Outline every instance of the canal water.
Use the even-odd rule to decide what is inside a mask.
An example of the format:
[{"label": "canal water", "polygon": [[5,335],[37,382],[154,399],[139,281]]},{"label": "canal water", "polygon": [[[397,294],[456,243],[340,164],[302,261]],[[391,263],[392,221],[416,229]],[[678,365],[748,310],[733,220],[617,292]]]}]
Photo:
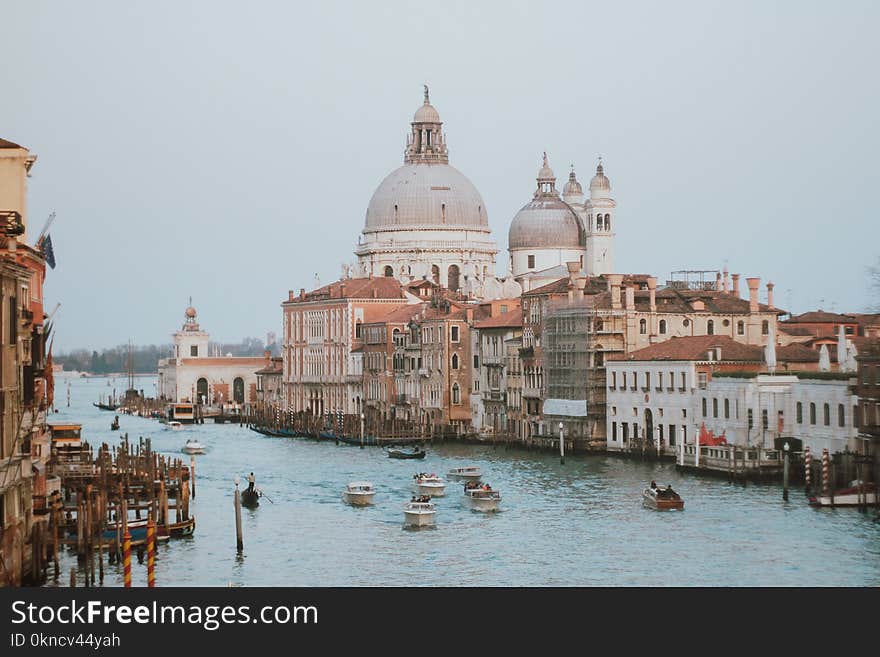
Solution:
[{"label": "canal water", "polygon": [[[556,454],[457,444],[430,448],[422,461],[388,459],[384,450],[295,439],[266,437],[239,426],[206,424],[173,431],[154,420],[122,415],[121,428],[132,442],[150,436],[154,450],[189,460],[180,450],[188,438],[196,438],[207,446],[207,453],[196,457],[195,535],[157,546],[156,586],[496,586],[640,585],[647,586],[875,586],[880,585],[880,525],[869,515],[848,509],[818,510],[808,507],[802,490],[791,490],[790,501],[783,503],[781,485],[736,485],[720,479],[678,474],[672,464],[642,463],[606,456],[568,456],[563,466]],[[436,529],[406,530],[403,526],[403,504],[410,499],[411,476],[418,471],[441,474],[461,465],[481,466],[484,480],[502,492],[501,512],[485,515],[463,507],[460,483],[447,482],[446,497],[437,498]],[[68,379],[56,379],[56,420],[81,421],[84,438],[94,445],[119,442],[119,433],[108,431],[113,415],[91,406],[100,395],[125,388],[124,376],[108,387],[106,378],[70,379],[70,408],[66,407]],[[266,496],[257,510],[243,509],[244,552],[236,554],[233,497],[235,475],[244,481],[251,470]],[[641,491],[650,480],[672,484],[685,500],[684,512],[658,512],[641,507]],[[350,480],[371,480],[378,491],[373,507],[354,508],[341,503],[343,488]],[[122,586],[121,566],[105,564],[105,585]],[[146,585],[146,566],[132,558],[134,586]],[[63,557],[61,585],[66,585],[77,558],[69,553]],[[155,379],[140,378],[137,386],[153,396]]]}]

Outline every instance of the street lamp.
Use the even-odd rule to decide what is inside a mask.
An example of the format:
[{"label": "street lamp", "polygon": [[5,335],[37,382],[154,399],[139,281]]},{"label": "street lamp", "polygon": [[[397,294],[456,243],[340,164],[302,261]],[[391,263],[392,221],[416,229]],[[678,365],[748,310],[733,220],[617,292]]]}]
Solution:
[{"label": "street lamp", "polygon": [[362,450],[364,447],[364,424],[365,416],[363,412],[360,415],[360,434],[361,444],[360,446]]},{"label": "street lamp", "polygon": [[564,427],[563,422],[560,421],[558,425],[559,431],[559,437],[560,459],[560,463],[564,465],[565,461],[564,454]]}]

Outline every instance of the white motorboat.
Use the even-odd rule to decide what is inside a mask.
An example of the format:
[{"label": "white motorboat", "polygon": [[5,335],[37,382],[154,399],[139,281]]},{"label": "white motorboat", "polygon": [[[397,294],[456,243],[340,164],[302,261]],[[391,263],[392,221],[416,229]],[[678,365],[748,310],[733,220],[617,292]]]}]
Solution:
[{"label": "white motorboat", "polygon": [[171,420],[173,421],[169,421],[165,424],[167,429],[175,430],[179,430],[183,428],[183,425],[178,421],[177,421]]},{"label": "white motorboat", "polygon": [[436,508],[432,502],[409,502],[404,506],[405,520],[405,525],[418,527],[435,525]]},{"label": "white motorboat", "polygon": [[186,443],[182,450],[184,453],[191,454],[205,454],[205,446],[196,440],[190,439],[186,441]]},{"label": "white motorboat", "polygon": [[344,501],[348,504],[356,506],[372,505],[375,494],[375,490],[372,483],[368,482],[350,482],[347,486],[342,495]]},{"label": "white motorboat", "polygon": [[834,491],[833,496],[827,492],[811,496],[808,501],[811,506],[828,507],[851,506],[875,506],[880,505],[880,497],[877,492],[877,486],[872,482],[862,482],[854,479],[849,487]]},{"label": "white motorboat", "polygon": [[479,481],[482,475],[481,470],[478,466],[466,466],[462,467],[454,468],[447,472],[447,478],[468,481]]},{"label": "white motorboat", "polygon": [[465,484],[464,497],[465,504],[473,510],[480,511],[497,511],[501,501],[501,496],[500,491],[494,490],[487,484],[482,486]]},{"label": "white motorboat", "polygon": [[419,495],[427,495],[432,497],[436,497],[445,495],[445,484],[444,480],[435,474],[417,473],[413,478],[413,492]]}]

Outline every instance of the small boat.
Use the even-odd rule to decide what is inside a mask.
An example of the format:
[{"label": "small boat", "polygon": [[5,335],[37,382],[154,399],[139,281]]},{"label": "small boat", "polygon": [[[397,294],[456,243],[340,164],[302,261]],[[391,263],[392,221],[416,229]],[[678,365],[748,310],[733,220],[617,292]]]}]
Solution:
[{"label": "small boat", "polygon": [[859,486],[860,482],[857,480],[853,480],[848,488],[840,489],[834,491],[833,496],[821,494],[812,496],[808,500],[810,505],[819,507],[858,506],[860,505],[873,506],[880,504],[877,487],[873,482],[861,482],[861,492]]},{"label": "small boat", "polygon": [[409,502],[404,506],[405,524],[408,526],[418,527],[435,525],[435,519],[436,511],[433,502]]},{"label": "small boat", "polygon": [[427,453],[418,446],[409,450],[394,448],[388,449],[388,455],[390,458],[401,459],[423,459]]},{"label": "small boat", "polygon": [[478,466],[466,466],[464,467],[454,468],[447,472],[447,478],[468,481],[479,481],[482,475],[481,470]]},{"label": "small boat", "polygon": [[172,538],[179,538],[193,535],[195,527],[195,517],[191,517],[187,520],[168,524],[167,533],[165,525],[159,525],[157,528],[157,532],[159,536],[169,536]]},{"label": "small boat", "polygon": [[372,505],[375,494],[375,490],[372,483],[368,482],[350,482],[347,486],[342,495],[344,501],[349,504],[356,506]]},{"label": "small boat", "polygon": [[188,439],[185,445],[182,449],[183,452],[187,454],[205,454],[205,448],[203,444],[196,440],[192,439]]},{"label": "small boat", "polygon": [[241,491],[241,505],[250,508],[255,508],[259,506],[259,498],[261,494],[257,489],[251,490],[247,488]]},{"label": "small boat", "polygon": [[419,473],[413,476],[413,484],[412,489],[416,494],[436,497],[445,495],[445,483],[443,479],[434,474]]},{"label": "small boat", "polygon": [[668,510],[672,509],[683,510],[684,506],[684,502],[680,495],[668,485],[664,487],[659,486],[646,488],[643,492],[643,505],[657,510]]},{"label": "small boat", "polygon": [[119,430],[120,426],[118,419],[118,418],[112,422],[110,426],[110,430],[113,431]]},{"label": "small boat", "polygon": [[471,481],[465,484],[464,491],[464,500],[467,506],[476,511],[497,511],[501,500],[501,496],[500,492],[491,488],[488,484],[480,485],[475,482]]},{"label": "small boat", "polygon": [[175,430],[179,430],[183,428],[183,426],[180,421],[171,420],[166,423],[166,428],[168,429]]}]

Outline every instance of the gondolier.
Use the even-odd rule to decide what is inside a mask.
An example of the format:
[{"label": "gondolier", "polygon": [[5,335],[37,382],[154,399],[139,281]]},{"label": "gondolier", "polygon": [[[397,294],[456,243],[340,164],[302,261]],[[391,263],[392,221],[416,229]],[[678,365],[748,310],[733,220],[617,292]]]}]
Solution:
[{"label": "gondolier", "polygon": [[253,472],[250,472],[250,473],[247,478],[248,480],[248,489],[249,493],[254,491],[255,483],[255,477]]}]

